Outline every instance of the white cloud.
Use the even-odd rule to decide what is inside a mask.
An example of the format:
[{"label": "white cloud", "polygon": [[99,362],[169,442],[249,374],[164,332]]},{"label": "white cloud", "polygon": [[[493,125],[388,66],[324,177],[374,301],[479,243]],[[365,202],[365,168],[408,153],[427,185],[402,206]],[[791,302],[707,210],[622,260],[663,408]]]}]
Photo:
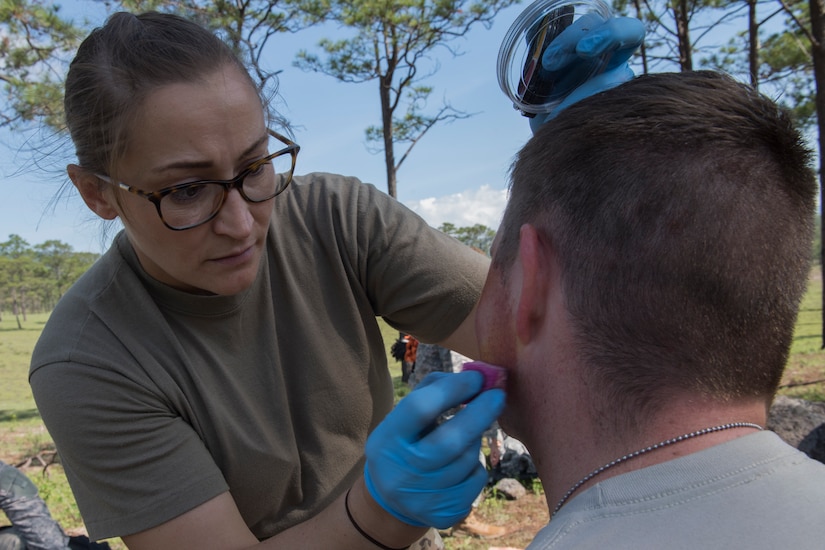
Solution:
[{"label": "white cloud", "polygon": [[432,227],[438,227],[445,222],[451,223],[458,227],[464,227],[482,224],[494,230],[498,228],[506,204],[507,196],[507,189],[493,189],[488,185],[484,185],[477,189],[465,191],[440,197],[431,197],[418,200],[404,201],[405,205],[425,219]]}]

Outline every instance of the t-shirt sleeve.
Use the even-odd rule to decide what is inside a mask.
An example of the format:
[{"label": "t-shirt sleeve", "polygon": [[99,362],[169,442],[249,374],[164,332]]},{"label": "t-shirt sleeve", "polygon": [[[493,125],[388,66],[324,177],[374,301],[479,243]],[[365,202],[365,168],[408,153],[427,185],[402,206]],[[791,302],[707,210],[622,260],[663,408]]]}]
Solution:
[{"label": "t-shirt sleeve", "polygon": [[370,185],[363,185],[359,193],[358,207],[360,216],[358,243],[365,265],[364,282],[377,313],[396,329],[413,334],[423,341],[438,342],[451,335],[470,312],[479,299],[489,265],[486,255],[431,227],[422,218],[394,199]]},{"label": "t-shirt sleeve", "polygon": [[[170,407],[137,376],[131,379],[120,372],[94,366],[64,362],[42,366],[32,373],[30,380],[38,408],[61,454],[61,461],[92,540],[136,533],[164,522],[228,490],[226,482],[203,443],[189,424],[170,411]],[[186,476],[172,487],[168,482],[168,472],[186,472]]]}]

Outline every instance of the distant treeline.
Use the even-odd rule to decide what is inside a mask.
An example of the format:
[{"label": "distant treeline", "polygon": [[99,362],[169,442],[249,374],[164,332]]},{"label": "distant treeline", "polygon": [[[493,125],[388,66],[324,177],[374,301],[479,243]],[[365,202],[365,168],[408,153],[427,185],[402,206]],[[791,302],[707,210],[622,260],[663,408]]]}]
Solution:
[{"label": "distant treeline", "polygon": [[[11,234],[6,242],[0,242],[0,316],[10,313],[25,320],[26,313],[50,312],[61,296],[98,258],[99,254],[84,252],[75,252],[71,246],[58,240],[51,240],[32,246],[18,235]],[[496,232],[480,223],[470,227],[458,227],[448,222],[442,224],[439,229],[488,255]],[[820,263],[821,237],[821,221],[818,216],[812,252],[815,263]]]},{"label": "distant treeline", "polygon": [[99,255],[87,252],[75,252],[71,246],[58,240],[51,240],[32,246],[20,236],[12,234],[6,242],[0,242],[0,315],[11,313],[19,319],[25,320],[26,313],[50,312],[64,292],[92,265]]},{"label": "distant treeline", "polygon": [[[0,316],[10,313],[24,321],[27,313],[51,312],[61,295],[98,259],[99,254],[74,251],[71,245],[58,240],[49,240],[41,244],[31,245],[19,235],[11,234],[6,242],[0,242]],[[458,227],[449,223],[445,223],[438,229],[488,254],[495,232],[480,223],[470,227]]]},{"label": "distant treeline", "polygon": [[477,224],[467,227],[458,227],[449,222],[444,222],[437,228],[442,232],[453,237],[467,245],[489,256],[492,244],[496,234],[496,231],[482,224]]}]

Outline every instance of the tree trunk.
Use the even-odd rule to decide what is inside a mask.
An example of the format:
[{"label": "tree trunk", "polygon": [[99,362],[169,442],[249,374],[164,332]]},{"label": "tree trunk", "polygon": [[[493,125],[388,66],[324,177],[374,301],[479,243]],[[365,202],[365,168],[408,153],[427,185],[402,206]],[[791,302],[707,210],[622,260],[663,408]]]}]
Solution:
[{"label": "tree trunk", "polygon": [[759,80],[759,50],[760,44],[758,32],[759,26],[757,19],[757,0],[748,0],[748,55],[750,83],[753,88],[758,90]]},{"label": "tree trunk", "polygon": [[[643,70],[643,74],[648,74],[648,65],[647,52],[646,47],[644,42],[642,42],[639,52],[641,58]],[[641,0],[634,0],[634,4],[636,12],[636,17],[641,21],[645,21],[644,12],[642,8]]]},{"label": "tree trunk", "polygon": [[392,71],[389,75],[379,79],[384,149],[387,180],[387,192],[392,198],[397,198],[396,170],[394,156],[392,115],[393,111],[390,104],[390,96],[392,80]]},{"label": "tree trunk", "polygon": [[[812,52],[815,88],[815,100],[817,117],[818,137],[820,151],[825,151],[825,40],[825,14],[823,10],[823,0],[810,0],[809,4],[811,19],[812,43]],[[822,180],[825,175],[825,155],[819,155],[820,198],[825,187]],[[823,293],[822,304],[822,349],[825,349],[825,293]],[[819,253],[821,266],[825,258],[825,240],[822,240]],[[825,203],[820,199],[820,220],[825,212]],[[825,237],[825,224],[822,224],[821,237]]]},{"label": "tree trunk", "polygon": [[14,297],[12,303],[12,310],[16,320],[18,330],[22,330],[22,326],[20,318],[20,310],[18,302],[16,297]]},{"label": "tree trunk", "polygon": [[688,17],[689,9],[687,0],[680,0],[674,3],[674,17],[676,24],[679,53],[679,61],[681,71],[689,71],[693,70],[692,63],[692,49],[690,41],[689,25],[689,21]]}]

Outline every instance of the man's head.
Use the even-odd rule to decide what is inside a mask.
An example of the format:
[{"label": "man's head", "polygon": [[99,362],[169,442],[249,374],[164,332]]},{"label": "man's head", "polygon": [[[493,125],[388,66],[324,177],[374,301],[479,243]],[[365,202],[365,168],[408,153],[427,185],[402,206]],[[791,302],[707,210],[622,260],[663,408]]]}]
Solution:
[{"label": "man's head", "polygon": [[[809,269],[816,189],[809,153],[787,115],[769,100],[728,77],[712,72],[646,75],[573,105],[543,126],[517,156],[511,175],[511,196],[497,237],[490,280],[483,300],[499,301],[498,310],[506,309],[505,288],[523,289],[523,283],[509,280],[521,274],[520,231],[525,223],[534,228],[538,246],[551,250],[559,266],[560,288],[578,363],[585,365],[598,392],[633,415],[653,414],[670,396],[688,393],[719,401],[773,397],[784,367]],[[485,360],[514,361],[517,351],[499,340]],[[507,334],[507,327],[497,327],[496,334]]]}]

